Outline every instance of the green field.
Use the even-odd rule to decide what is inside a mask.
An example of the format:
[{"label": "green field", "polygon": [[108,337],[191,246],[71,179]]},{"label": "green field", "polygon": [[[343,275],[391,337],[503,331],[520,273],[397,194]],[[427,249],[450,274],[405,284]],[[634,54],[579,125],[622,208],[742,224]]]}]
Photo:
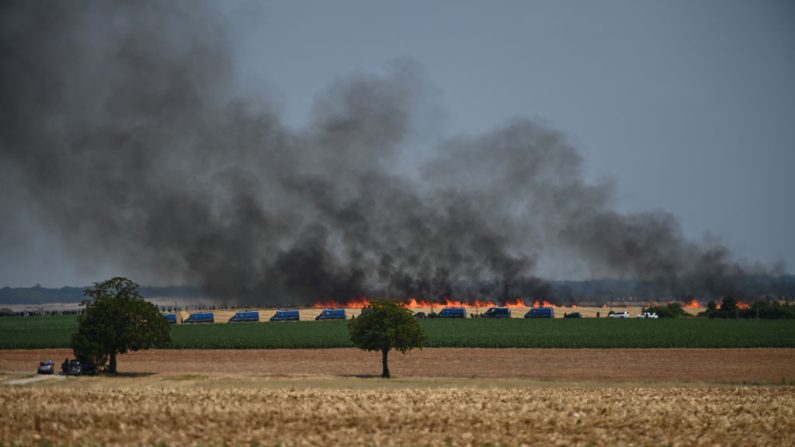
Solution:
[{"label": "green field", "polygon": [[[598,319],[566,320],[526,320],[520,319],[498,320],[473,319],[459,320],[425,320],[420,322],[429,334],[428,347],[527,347],[550,348],[710,348],[753,347],[795,347],[795,320],[714,320],[692,319],[620,320]],[[351,347],[346,322],[336,321],[318,322],[295,322],[192,325],[180,325],[172,327],[173,348],[308,348]],[[0,318],[0,349],[69,347],[70,335],[77,330],[75,316]]]}]

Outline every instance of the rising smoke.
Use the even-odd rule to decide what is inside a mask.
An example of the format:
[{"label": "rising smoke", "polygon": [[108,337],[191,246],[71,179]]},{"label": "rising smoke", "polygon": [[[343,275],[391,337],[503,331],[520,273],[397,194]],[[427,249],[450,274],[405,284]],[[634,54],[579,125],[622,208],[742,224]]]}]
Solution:
[{"label": "rising smoke", "polygon": [[722,245],[686,241],[675,218],[664,212],[622,215],[611,208],[611,187],[584,183],[579,155],[562,134],[521,119],[482,136],[452,139],[413,177],[396,168],[411,131],[414,110],[423,82],[415,70],[403,67],[386,76],[358,75],[335,83],[317,100],[309,126],[296,130],[287,127],[264,99],[236,97],[233,51],[226,31],[210,9],[197,2],[3,2],[0,17],[0,110],[0,173],[14,185],[15,193],[1,196],[3,209],[27,208],[85,262],[120,260],[132,271],[196,282],[211,296],[243,302],[297,303],[371,295],[474,298],[551,297],[548,283],[536,276],[538,260],[553,252],[585,265],[594,276],[628,278],[650,284],[655,293],[670,296],[715,296],[743,292],[744,277],[770,273],[738,262]]}]

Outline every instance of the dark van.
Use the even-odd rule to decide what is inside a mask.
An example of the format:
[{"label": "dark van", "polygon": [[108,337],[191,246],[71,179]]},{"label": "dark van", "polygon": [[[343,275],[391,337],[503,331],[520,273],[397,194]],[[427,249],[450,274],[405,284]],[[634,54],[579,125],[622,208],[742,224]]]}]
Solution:
[{"label": "dark van", "polygon": [[259,311],[242,311],[237,313],[229,319],[229,323],[238,322],[259,322],[260,320]]},{"label": "dark van", "polygon": [[211,312],[204,313],[194,313],[190,315],[188,319],[183,322],[188,324],[199,323],[214,323],[214,314]]},{"label": "dark van", "polygon": [[278,310],[270,319],[270,321],[296,321],[300,320],[299,311],[294,309],[289,310]]},{"label": "dark van", "polygon": [[511,318],[511,309],[503,307],[492,307],[480,316],[483,318]]},{"label": "dark van", "polygon": [[524,318],[554,318],[554,309],[547,307],[543,307],[539,308],[534,308],[532,309],[524,315]]},{"label": "dark van", "polygon": [[437,318],[466,318],[466,309],[462,307],[448,307],[450,308],[445,308],[438,314]]},{"label": "dark van", "polygon": [[315,320],[340,320],[338,319],[345,320],[346,318],[345,309],[339,308],[341,309],[325,309],[317,316],[316,316]]}]

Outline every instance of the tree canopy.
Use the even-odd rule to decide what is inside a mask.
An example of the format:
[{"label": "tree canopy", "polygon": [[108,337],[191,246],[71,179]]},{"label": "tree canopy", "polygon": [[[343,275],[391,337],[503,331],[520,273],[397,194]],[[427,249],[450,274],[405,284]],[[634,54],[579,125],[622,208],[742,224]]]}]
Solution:
[{"label": "tree canopy", "polygon": [[409,349],[420,348],[427,339],[427,334],[410,311],[397,302],[384,300],[373,300],[367,308],[363,309],[361,316],[350,321],[349,326],[352,343],[361,349],[369,351],[382,351],[382,377],[389,378],[390,374],[388,366],[388,352],[393,349],[405,354]]},{"label": "tree canopy", "polygon": [[81,304],[85,306],[83,314],[78,317],[78,332],[72,336],[72,346],[77,359],[92,361],[102,368],[107,364],[107,371],[112,374],[117,373],[116,356],[127,352],[167,346],[171,342],[169,325],[159,312],[157,306],[144,300],[138,290],[140,286],[125,277],[115,277],[83,291],[87,299]]}]

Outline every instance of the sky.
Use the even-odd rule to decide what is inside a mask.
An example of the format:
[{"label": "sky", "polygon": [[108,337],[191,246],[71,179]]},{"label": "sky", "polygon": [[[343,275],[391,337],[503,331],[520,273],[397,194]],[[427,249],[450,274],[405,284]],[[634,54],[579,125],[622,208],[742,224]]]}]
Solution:
[{"label": "sky", "polygon": [[[437,143],[456,135],[479,135],[524,116],[563,133],[583,158],[586,179],[594,182],[609,181],[615,189],[615,207],[622,212],[665,210],[678,217],[686,236],[692,238],[715,237],[727,245],[738,257],[767,264],[786,262],[788,272],[795,272],[795,239],[793,235],[795,175],[795,3],[784,1],[498,1],[375,1],[277,1],[269,2],[217,2],[212,5],[230,33],[240,94],[266,95],[291,127],[301,128],[311,119],[312,104],[331,82],[352,74],[382,73],[403,62],[416,67],[429,87],[405,169],[424,159]],[[83,285],[118,270],[116,265],[76,266],[54,236],[30,219],[2,223],[5,249],[0,248],[0,286]]]}]

